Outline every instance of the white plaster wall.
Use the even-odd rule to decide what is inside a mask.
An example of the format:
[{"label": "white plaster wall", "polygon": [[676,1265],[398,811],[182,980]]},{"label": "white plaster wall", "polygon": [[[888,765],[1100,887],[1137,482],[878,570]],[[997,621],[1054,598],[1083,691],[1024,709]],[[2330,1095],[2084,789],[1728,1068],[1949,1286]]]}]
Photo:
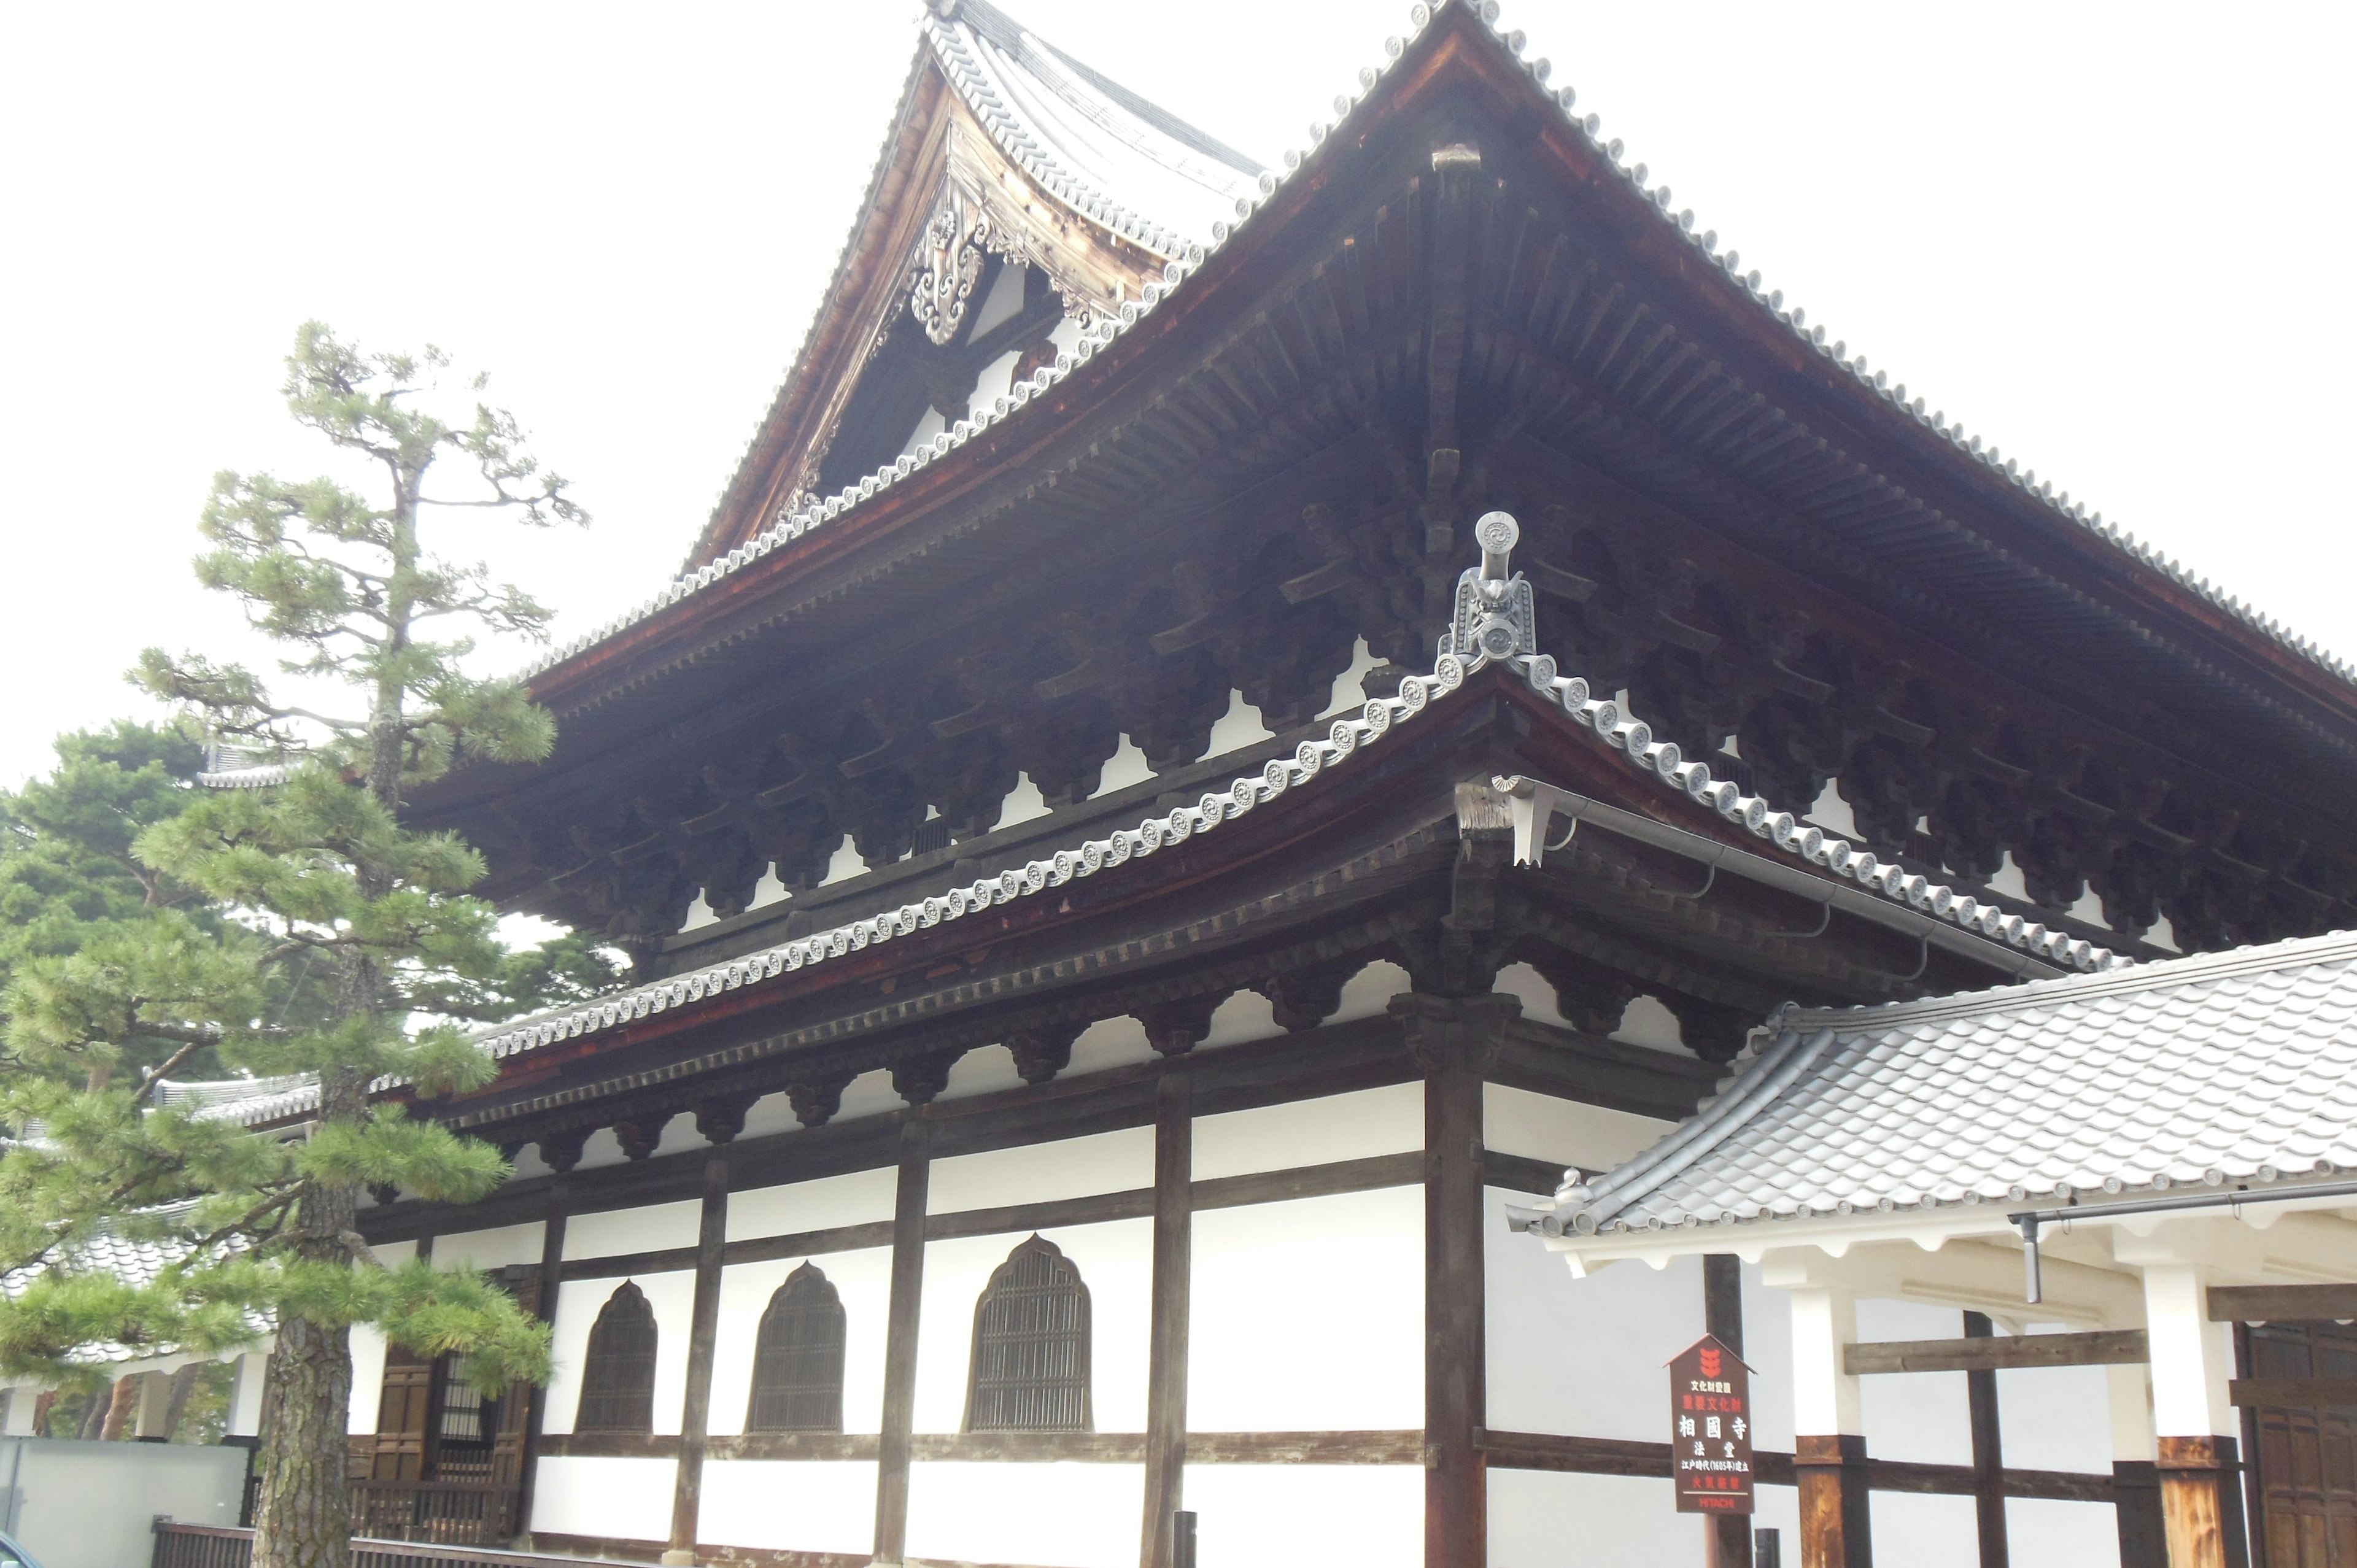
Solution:
[{"label": "white plaster wall", "polygon": [[1189,1369],[1189,1426],[1198,1432],[1399,1429],[1423,1425],[1424,1227],[1422,1188],[1402,1187],[1197,1213],[1193,1222]]},{"label": "white plaster wall", "polygon": [[533,1530],[624,1539],[662,1541],[668,1538],[675,1478],[675,1464],[669,1459],[563,1456],[540,1458],[536,1471],[531,1524]]},{"label": "white plaster wall", "polygon": [[2119,1562],[2116,1514],[2111,1505],[2029,1498],[2008,1498],[2006,1506],[2010,1568],[2116,1568]]},{"label": "white plaster wall", "polygon": [[[361,1323],[351,1327],[350,1343],[354,1371],[347,1429],[349,1434],[368,1434],[376,1431],[387,1343],[379,1329]],[[371,1249],[387,1267],[398,1267],[412,1261],[416,1254],[414,1241],[388,1242]]]},{"label": "white plaster wall", "polygon": [[1143,1024],[1135,1017],[1124,1016],[1099,1020],[1092,1025],[1075,1040],[1067,1076],[1083,1075],[1151,1061],[1157,1056],[1148,1042]]},{"label": "white plaster wall", "polygon": [[1138,1127],[1060,1141],[948,1157],[932,1161],[928,1186],[928,1212],[942,1214],[1146,1188],[1154,1185],[1154,1129]]},{"label": "white plaster wall", "polygon": [[1534,966],[1526,962],[1518,962],[1502,967],[1493,983],[1492,992],[1515,996],[1523,1004],[1523,1015],[1527,1019],[1569,1028],[1569,1023],[1561,1014],[1554,988]]},{"label": "white plaster wall", "polygon": [[348,1434],[370,1434],[375,1432],[380,1411],[387,1345],[382,1333],[371,1325],[355,1323],[350,1333],[350,1350],[352,1365],[352,1385],[348,1414]]},{"label": "white plaster wall", "polygon": [[576,1164],[577,1169],[593,1169],[624,1163],[626,1159],[613,1128],[608,1127],[597,1130],[586,1141]]},{"label": "white plaster wall", "polygon": [[1286,1033],[1275,1021],[1271,1004],[1256,992],[1241,991],[1229,997],[1213,1013],[1206,1037],[1196,1047],[1198,1050],[1215,1049],[1269,1038]]},{"label": "white plaster wall", "polygon": [[891,1085],[889,1069],[878,1069],[859,1075],[844,1090],[838,1110],[831,1123],[852,1121],[902,1110],[906,1103]]},{"label": "white plaster wall", "polygon": [[704,1469],[698,1535],[703,1544],[841,1553],[865,1559],[873,1547],[877,1466],[873,1462],[707,1460]]},{"label": "white plaster wall", "polygon": [[2109,1473],[2114,1457],[2107,1370],[2100,1366],[2001,1370],[1997,1375],[2002,1452],[2008,1466]]},{"label": "white plaster wall", "polygon": [[[658,1348],[651,1430],[658,1434],[680,1433],[694,1292],[694,1271],[678,1271],[631,1279],[647,1299],[657,1323]],[[546,1391],[545,1432],[572,1433],[579,1402],[581,1368],[590,1330],[606,1302],[625,1282],[617,1278],[566,1282],[560,1286],[553,1329],[554,1376]]]},{"label": "white plaster wall", "polygon": [[800,1122],[791,1106],[790,1095],[783,1090],[762,1097],[748,1109],[743,1127],[737,1137],[739,1142],[800,1131]]},{"label": "white plaster wall", "polygon": [[565,1261],[600,1258],[696,1245],[701,1214],[700,1201],[683,1201],[577,1214],[568,1218],[562,1255]]},{"label": "white plaster wall", "polygon": [[1137,1560],[1143,1498],[1143,1466],[1090,1464],[919,1463],[911,1466],[907,1552],[909,1557],[972,1563],[1021,1563],[1029,1568],[1133,1568]]},{"label": "white plaster wall", "polygon": [[898,1170],[888,1166],[808,1181],[746,1190],[730,1195],[723,1234],[727,1241],[794,1234],[891,1219],[895,1209]]},{"label": "white plaster wall", "polygon": [[[1979,1559],[1974,1499],[1965,1496],[1917,1494],[1878,1490],[1869,1493],[1869,1519],[1877,1561],[1906,1564],[1904,1568],[1977,1568]],[[1875,1452],[1870,1434],[1867,1452]]]},{"label": "white plaster wall", "polygon": [[[1092,1390],[1094,1427],[1099,1432],[1136,1432],[1144,1430],[1151,1299],[1152,1221],[1142,1219],[1040,1232],[1073,1262],[1089,1291],[1092,1323]],[[956,1433],[963,1427],[969,1375],[974,1308],[992,1273],[1027,1236],[1012,1233],[929,1242],[926,1249],[913,1428],[917,1432]],[[1133,1513],[1132,1557],[1136,1546]],[[1028,1563],[1054,1560],[1016,1558]]]},{"label": "white plaster wall", "polygon": [[1364,966],[1347,982],[1340,993],[1339,1008],[1326,1022],[1338,1023],[1386,1015],[1390,999],[1412,990],[1412,980],[1405,969],[1393,961],[1378,960]]},{"label": "white plaster wall", "polygon": [[1667,1375],[1662,1368],[1704,1333],[1700,1262],[1682,1259],[1659,1273],[1641,1262],[1621,1262],[1580,1280],[1534,1239],[1506,1230],[1505,1194],[1494,1187],[1485,1193],[1488,1424],[1492,1430],[1666,1442]]},{"label": "white plaster wall", "polygon": [[[1488,1473],[1490,1568],[1632,1568],[1640,1565],[1703,1563],[1706,1550],[1702,1516],[1677,1514],[1668,1479],[1491,1468]],[[1752,1527],[1780,1530],[1783,1563],[1793,1568],[1801,1563],[1796,1491],[1788,1487],[1762,1487],[1756,1495]]]},{"label": "white plaster wall", "polygon": [[1009,1048],[1001,1044],[979,1047],[963,1053],[952,1065],[939,1098],[947,1101],[1020,1089],[1024,1085]]},{"label": "white plaster wall", "polygon": [[1498,1084],[1483,1085],[1483,1143],[1491,1150],[1595,1171],[1612,1168],[1652,1145],[1673,1126],[1672,1122]]},{"label": "white plaster wall", "polygon": [[719,1435],[744,1432],[759,1325],[772,1294],[804,1261],[814,1264],[835,1288],[845,1311],[844,1432],[870,1433],[880,1430],[886,1325],[888,1319],[890,1248],[882,1248],[727,1267],[723,1271],[708,1431]]},{"label": "white plaster wall", "polygon": [[1193,1122],[1193,1176],[1198,1181],[1419,1150],[1423,1147],[1423,1090],[1420,1083],[1409,1083],[1198,1118]]},{"label": "white plaster wall", "polygon": [[507,1227],[436,1237],[433,1258],[437,1270],[490,1270],[515,1264],[536,1264],[541,1261],[544,1226],[539,1220]]},{"label": "white plaster wall", "polygon": [[[1183,1477],[1184,1507],[1197,1513],[1200,1568],[1302,1568],[1329,1564],[1352,1568],[1417,1568],[1423,1561],[1424,1471],[1415,1466],[1189,1465]],[[1135,1563],[1137,1550],[1134,1539],[1128,1561]]]},{"label": "white plaster wall", "polygon": [[[1859,1379],[1861,1410],[1869,1455],[1890,1459],[1955,1465],[1971,1463],[1968,1397],[1964,1372],[1877,1375]],[[1962,1334],[1960,1310],[1926,1304],[1863,1299],[1857,1304],[1860,1342],[1953,1338]],[[2098,1369],[2097,1400],[2104,1398]],[[2098,1404],[2099,1412],[2108,1412],[2108,1402]]]}]

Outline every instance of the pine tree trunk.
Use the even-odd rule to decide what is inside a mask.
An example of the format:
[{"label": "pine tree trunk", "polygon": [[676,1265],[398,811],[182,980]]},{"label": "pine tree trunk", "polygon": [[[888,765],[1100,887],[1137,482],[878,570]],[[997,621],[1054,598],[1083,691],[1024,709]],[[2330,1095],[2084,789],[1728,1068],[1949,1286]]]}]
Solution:
[{"label": "pine tree trunk", "polygon": [[102,1441],[120,1441],[133,1423],[143,1391],[141,1375],[127,1375],[117,1380],[113,1385],[98,1437]]},{"label": "pine tree trunk", "polygon": [[[251,1568],[349,1568],[351,1525],[348,1428],[352,1380],[349,1326],[323,1324],[282,1310],[267,1371],[269,1394],[263,1434],[263,1477],[254,1511],[255,1533]],[[301,1200],[293,1251],[303,1259],[349,1265],[350,1256],[342,1240],[357,1224],[358,1191],[353,1187],[314,1186]],[[330,1075],[322,1087],[321,1122],[356,1119],[366,1108],[366,1079],[349,1069]]]},{"label": "pine tree trunk", "polygon": [[348,1568],[350,1528],[347,1423],[352,1377],[348,1327],[325,1326],[291,1316],[280,1322],[267,1375],[277,1386],[274,1429],[265,1433],[264,1470],[256,1502],[253,1568]]}]

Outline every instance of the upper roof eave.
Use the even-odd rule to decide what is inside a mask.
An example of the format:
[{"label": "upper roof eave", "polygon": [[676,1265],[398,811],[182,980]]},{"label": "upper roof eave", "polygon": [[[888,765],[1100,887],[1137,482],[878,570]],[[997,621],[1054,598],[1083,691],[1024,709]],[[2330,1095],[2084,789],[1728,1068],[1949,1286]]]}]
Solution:
[{"label": "upper roof eave", "polygon": [[[1597,116],[1575,117],[1571,91],[1546,91],[1547,61],[1521,61],[1522,34],[1501,29],[1494,0],[1447,0],[1412,12],[1415,35],[1390,42],[1383,68],[1361,72],[1361,89],[1337,124],[1322,126],[1308,154],[1287,154],[1285,168],[1262,175],[1258,202],[1238,201],[1241,221],[1217,229],[1210,244],[1173,257],[1164,283],[1082,344],[1083,361],[1146,316],[1242,231],[1266,231],[1271,220],[1259,216],[1311,168],[1322,185],[1354,139],[1345,134],[1378,97],[1433,80],[1444,59],[1463,62],[1501,91],[1551,103],[1555,113],[1537,125],[1536,139],[1645,225],[1644,242],[1680,260],[1699,295],[1771,361],[1885,442],[1893,442],[1949,482],[1968,487],[2014,517],[2029,544],[2061,550],[2163,615],[2226,640],[2314,700],[2357,720],[2357,669],[2210,583],[1998,454],[1866,365],[1769,289],[1688,212],[1669,213],[1667,187],[1647,185],[1644,166],[1624,164],[1620,142],[1600,143]],[[691,624],[705,589],[810,528],[832,521],[965,443],[972,433],[1020,413],[1032,395],[1072,371],[1074,360],[1015,389],[1003,413],[903,459],[838,495],[806,506],[671,585],[650,604],[566,646],[524,672],[535,684],[568,685],[624,639],[635,644],[651,622]],[[716,550],[751,475],[772,452],[759,436],[698,545],[697,560]],[[762,431],[771,431],[811,357],[808,343]],[[928,43],[913,66],[910,92],[936,56]],[[1463,48],[1474,38],[1503,48]]]}]

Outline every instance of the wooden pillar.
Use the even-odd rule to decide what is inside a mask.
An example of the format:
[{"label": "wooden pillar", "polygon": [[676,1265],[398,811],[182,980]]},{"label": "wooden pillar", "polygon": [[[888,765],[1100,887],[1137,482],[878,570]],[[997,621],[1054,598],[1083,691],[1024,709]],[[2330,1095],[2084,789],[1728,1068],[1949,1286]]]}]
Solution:
[{"label": "wooden pillar", "polygon": [[[570,1200],[570,1162],[553,1178],[544,1198],[543,1244],[540,1257],[534,1313],[542,1322],[553,1324],[556,1311]],[[526,1397],[532,1402],[519,1465],[518,1491],[514,1529],[521,1536],[529,1536],[540,1452],[547,1412],[547,1389],[532,1387]]]},{"label": "wooden pillar", "polygon": [[[2008,1568],[2009,1554],[1996,1371],[1984,1369],[1965,1372],[1973,1461],[1979,1568]],[[1993,1337],[1994,1325],[1986,1315],[1968,1310],[1963,1314],[1963,1331],[1966,1338]]]},{"label": "wooden pillar", "polygon": [[[1740,1359],[1745,1353],[1740,1262],[1734,1254],[1706,1254],[1703,1257],[1705,1330]],[[1752,1568],[1752,1516],[1746,1514],[1706,1515],[1706,1559],[1710,1568]]]},{"label": "wooden pillar", "polygon": [[2121,1568],[2167,1568],[2167,1545],[2161,1509],[2147,1368],[2142,1364],[2115,1364],[2105,1368],[2111,1417],[2115,1509]]},{"label": "wooden pillar", "polygon": [[1455,999],[1416,993],[1392,999],[1389,1010],[1403,1022],[1410,1051],[1425,1074],[1426,1407],[1426,1494],[1425,1568],[1486,1568],[1486,1472],[1480,1439],[1486,1423],[1485,1257],[1482,1115],[1484,1077],[1502,1046],[1505,1026],[1521,1013],[1515,998],[1491,993]]},{"label": "wooden pillar", "polygon": [[705,1155],[680,1445],[670,1540],[662,1560],[665,1565],[690,1565],[695,1563],[703,1468],[706,1447],[714,1354],[716,1340],[730,1172],[724,1150],[716,1145]]},{"label": "wooden pillar", "polygon": [[2160,1498],[2169,1568],[2248,1568],[2235,1415],[2228,1393],[2233,1368],[2232,1326],[2208,1321],[2205,1273],[2197,1263],[2154,1262],[2143,1268]]},{"label": "wooden pillar", "polygon": [[1157,1090],[1154,1241],[1141,1562],[1143,1568],[1174,1568],[1172,1518],[1182,1506],[1186,1448],[1191,1259],[1191,1074],[1184,1066],[1175,1066],[1160,1079]]},{"label": "wooden pillar", "polygon": [[912,1113],[900,1131],[877,1490],[877,1513],[873,1568],[897,1568],[903,1561],[905,1547],[929,1182],[928,1126],[920,1113]]},{"label": "wooden pillar", "polygon": [[1802,1568],[1871,1568],[1872,1553],[1866,1454],[1857,1380],[1844,1369],[1844,1349],[1856,1339],[1855,1305],[1849,1298],[1824,1288],[1796,1290],[1792,1294],[1795,1468],[1799,1495]]}]

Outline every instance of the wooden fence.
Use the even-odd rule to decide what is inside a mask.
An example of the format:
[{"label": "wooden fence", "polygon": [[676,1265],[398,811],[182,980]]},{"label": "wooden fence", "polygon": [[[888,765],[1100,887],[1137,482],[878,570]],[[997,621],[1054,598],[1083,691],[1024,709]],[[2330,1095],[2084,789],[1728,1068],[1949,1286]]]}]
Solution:
[{"label": "wooden fence", "polygon": [[[354,1538],[351,1557],[353,1568],[579,1568],[593,1560],[435,1543]],[[156,1543],[151,1568],[250,1568],[253,1546],[253,1530],[160,1521],[156,1527]]]}]

